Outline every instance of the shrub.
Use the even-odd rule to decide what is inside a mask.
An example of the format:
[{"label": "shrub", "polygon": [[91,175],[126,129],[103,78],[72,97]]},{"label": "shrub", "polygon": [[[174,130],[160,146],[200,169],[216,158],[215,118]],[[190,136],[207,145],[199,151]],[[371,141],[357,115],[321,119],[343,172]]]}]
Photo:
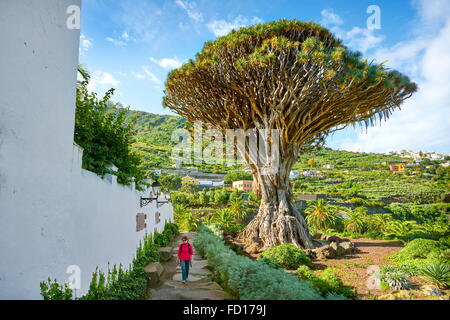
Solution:
[{"label": "shrub", "polygon": [[403,221],[393,220],[387,224],[385,232],[386,234],[391,235],[398,237],[407,237],[419,232],[423,231],[423,228],[414,221]]},{"label": "shrub", "polygon": [[46,300],[72,300],[73,298],[73,292],[68,283],[61,285],[57,283],[56,278],[53,282],[50,278],[48,278],[48,282],[41,282],[40,284],[41,294],[45,301]]},{"label": "shrub", "polygon": [[326,269],[316,275],[309,267],[304,265],[299,267],[296,272],[297,275],[300,279],[311,282],[313,285],[319,289],[322,295],[326,296],[330,294],[337,295],[342,295],[346,297],[352,298],[357,296],[355,291],[349,286],[345,286],[340,278],[330,269]]},{"label": "shrub", "polygon": [[449,248],[444,244],[438,241],[427,239],[415,239],[410,242],[402,249],[398,252],[391,256],[396,260],[405,260],[437,258],[444,253]]},{"label": "shrub", "polygon": [[450,264],[446,261],[435,261],[427,264],[420,270],[420,274],[442,289],[447,289],[450,285]]},{"label": "shrub", "polygon": [[380,281],[385,283],[391,288],[395,290],[407,289],[411,287],[410,276],[416,272],[414,267],[407,265],[401,266],[382,266],[379,272]]},{"label": "shrub", "polygon": [[[194,241],[194,245],[199,253],[205,256],[214,273],[228,290],[243,300],[260,300],[264,299],[277,300],[310,300],[315,299],[319,300],[323,299],[316,288],[314,288],[309,282],[298,280],[294,275],[286,273],[283,269],[275,269],[260,261],[253,261],[246,257],[238,256],[230,249],[226,247],[221,239],[211,233],[211,231],[205,226],[201,226],[199,234]],[[334,296],[330,298],[342,298]]]},{"label": "shrub", "polygon": [[[137,189],[141,189],[140,185],[145,183],[146,175],[142,165],[142,157],[132,150],[131,146],[135,140],[135,120],[137,115],[129,117],[128,108],[116,108],[116,105],[111,106],[111,98],[115,89],[109,89],[105,94],[103,98],[99,99],[96,93],[88,91],[89,76],[86,70],[83,70],[85,80],[77,85],[76,96],[75,123],[74,134],[74,141],[83,148],[82,167],[103,177],[104,175],[109,173],[117,175],[117,182],[121,184],[129,185],[131,181],[131,177],[135,179]],[[112,162],[119,170],[115,173],[105,167]]]},{"label": "shrub", "polygon": [[281,267],[288,269],[297,269],[301,265],[307,265],[311,264],[311,259],[307,257],[305,253],[301,249],[297,248],[294,244],[288,243],[289,244],[284,244],[265,250],[258,258],[271,258],[277,262]]},{"label": "shrub", "polygon": [[283,268],[272,258],[262,258],[258,260],[264,263],[273,268],[278,269]]}]

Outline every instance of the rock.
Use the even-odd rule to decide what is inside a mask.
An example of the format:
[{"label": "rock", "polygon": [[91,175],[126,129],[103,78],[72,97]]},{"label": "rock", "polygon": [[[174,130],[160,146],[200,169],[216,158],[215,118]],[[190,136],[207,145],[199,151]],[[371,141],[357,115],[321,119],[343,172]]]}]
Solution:
[{"label": "rock", "polygon": [[254,243],[250,245],[245,248],[245,251],[250,254],[255,254],[259,252],[260,250],[259,251],[259,246],[256,244]]},{"label": "rock", "polygon": [[315,252],[318,259],[326,259],[335,258],[336,256],[336,250],[329,245],[328,245],[314,249]]},{"label": "rock", "polygon": [[304,251],[307,256],[311,259],[315,259],[317,258],[316,256],[316,252],[312,249],[305,249]]},{"label": "rock", "polygon": [[341,242],[341,238],[337,236],[329,236],[327,240],[328,242],[333,243],[333,242],[337,243]]},{"label": "rock", "polygon": [[436,287],[432,285],[422,285],[420,289],[425,295],[432,296],[439,296],[443,295],[443,292],[441,291]]},{"label": "rock", "polygon": [[171,247],[160,247],[162,248],[158,248],[159,253],[160,251],[161,261],[163,261],[164,262],[170,260],[172,257],[172,252],[173,248]]},{"label": "rock", "polygon": [[319,239],[320,240],[322,236],[323,235],[319,233],[315,233],[313,236],[314,239]]},{"label": "rock", "polygon": [[158,262],[154,262],[149,264],[143,269],[149,274],[150,278],[150,283],[148,285],[153,286],[157,284],[161,281],[163,272],[164,272],[164,267]]},{"label": "rock", "polygon": [[346,252],[346,249],[340,245],[340,244],[336,242],[332,242],[330,245],[336,252],[336,256],[339,257],[345,256]]},{"label": "rock", "polygon": [[345,254],[351,254],[355,252],[356,250],[354,245],[355,244],[349,241],[345,241],[347,242],[343,242],[339,243],[339,246],[345,250]]}]

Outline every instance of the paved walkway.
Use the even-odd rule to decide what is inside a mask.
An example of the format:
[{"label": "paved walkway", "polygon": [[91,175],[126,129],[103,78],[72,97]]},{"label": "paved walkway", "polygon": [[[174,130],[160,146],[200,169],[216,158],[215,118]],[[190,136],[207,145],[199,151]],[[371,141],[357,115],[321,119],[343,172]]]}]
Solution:
[{"label": "paved walkway", "polygon": [[154,288],[150,290],[150,296],[149,300],[219,300],[230,299],[229,295],[215,282],[211,281],[211,271],[208,269],[207,260],[204,260],[195,252],[192,263],[192,266],[189,271],[188,282],[185,284],[182,283],[181,270],[180,265],[176,263],[177,255],[177,248],[180,243],[183,236],[187,236],[191,245],[197,234],[196,232],[185,232],[179,234],[173,243],[172,258],[168,261],[161,263],[165,269],[164,276],[164,281]]}]

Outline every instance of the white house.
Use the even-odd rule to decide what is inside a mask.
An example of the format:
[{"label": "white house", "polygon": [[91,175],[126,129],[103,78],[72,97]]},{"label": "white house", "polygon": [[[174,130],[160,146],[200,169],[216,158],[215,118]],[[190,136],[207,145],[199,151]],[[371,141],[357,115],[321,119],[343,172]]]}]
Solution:
[{"label": "white house", "polygon": [[305,170],[304,172],[303,170],[303,175],[306,176],[319,176],[321,175],[320,171],[314,170]]}]

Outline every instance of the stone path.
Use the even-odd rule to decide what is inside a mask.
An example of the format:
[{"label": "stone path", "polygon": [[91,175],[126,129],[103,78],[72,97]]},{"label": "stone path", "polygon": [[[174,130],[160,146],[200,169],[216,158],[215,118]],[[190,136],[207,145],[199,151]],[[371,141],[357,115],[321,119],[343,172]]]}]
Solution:
[{"label": "stone path", "polygon": [[173,243],[172,257],[170,260],[161,263],[164,268],[164,279],[159,285],[153,288],[149,292],[150,296],[149,300],[219,300],[230,299],[230,296],[215,282],[211,281],[211,271],[208,269],[207,260],[204,260],[195,252],[192,263],[192,266],[189,271],[188,281],[185,285],[182,282],[180,265],[176,263],[177,257],[177,248],[180,243],[183,236],[187,236],[191,245],[197,234],[196,232],[185,232],[179,234]]}]

